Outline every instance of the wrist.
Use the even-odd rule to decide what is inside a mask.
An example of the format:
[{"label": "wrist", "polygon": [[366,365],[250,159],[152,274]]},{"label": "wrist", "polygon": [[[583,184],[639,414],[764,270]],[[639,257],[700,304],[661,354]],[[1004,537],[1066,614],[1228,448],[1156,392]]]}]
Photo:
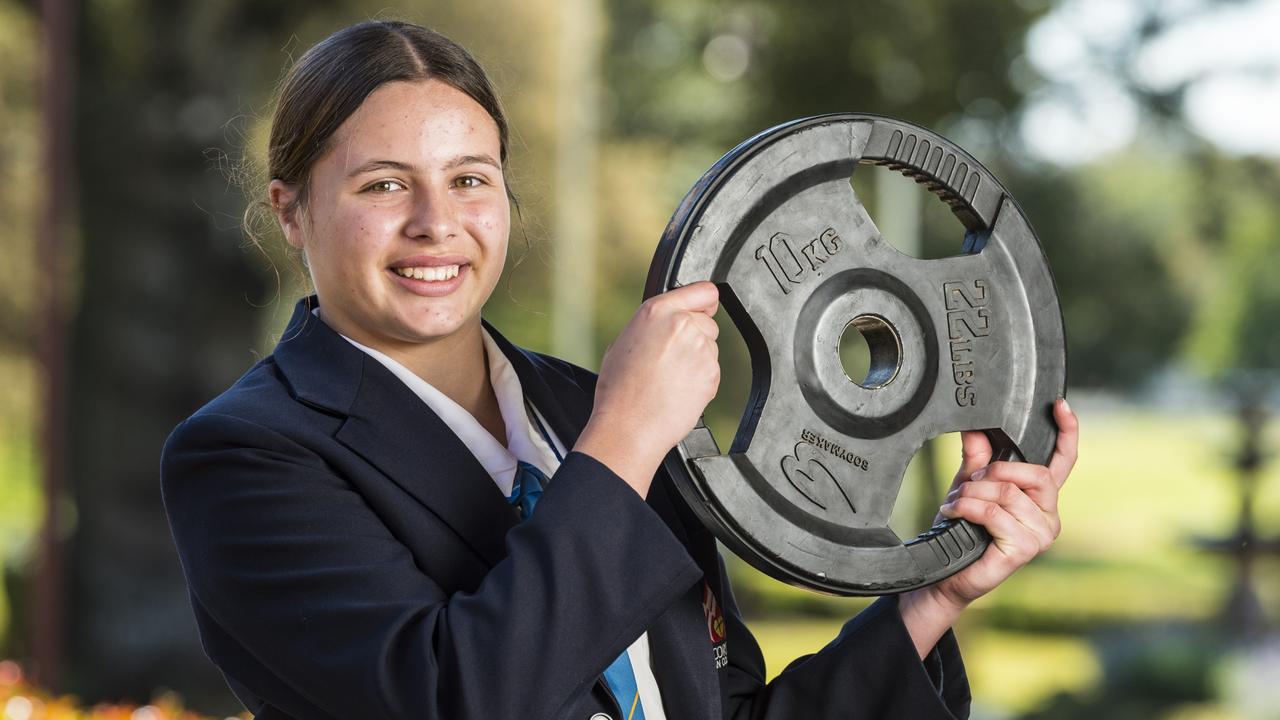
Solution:
[{"label": "wrist", "polygon": [[968,604],[951,597],[945,591],[935,585],[904,593],[899,596],[898,610],[920,658],[925,658],[945,633],[955,622]]},{"label": "wrist", "polygon": [[593,414],[572,449],[590,456],[608,468],[630,486],[643,498],[647,496],[648,489],[665,453],[655,454],[647,450],[643,439],[633,433],[615,430],[616,425]]},{"label": "wrist", "polygon": [[946,587],[947,583],[944,581],[939,583],[921,588],[904,594],[912,597],[911,601],[917,603],[921,607],[953,619],[957,618],[969,605],[971,601],[963,599],[948,591]]}]

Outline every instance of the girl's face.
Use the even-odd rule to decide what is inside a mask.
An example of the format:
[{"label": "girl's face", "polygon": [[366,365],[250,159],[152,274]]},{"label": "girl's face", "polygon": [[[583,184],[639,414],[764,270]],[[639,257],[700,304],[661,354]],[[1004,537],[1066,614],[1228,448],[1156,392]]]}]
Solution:
[{"label": "girl's face", "polygon": [[[510,220],[509,204],[500,159],[498,127],[486,111],[467,95],[442,81],[390,82],[376,89],[333,135],[329,150],[312,167],[308,197],[296,211],[279,215],[288,242],[304,251],[324,319],[335,330],[375,349],[392,352],[452,335],[461,329],[478,327],[480,311],[499,279],[505,258]],[[299,189],[273,180],[269,192],[273,207],[284,208]]]}]

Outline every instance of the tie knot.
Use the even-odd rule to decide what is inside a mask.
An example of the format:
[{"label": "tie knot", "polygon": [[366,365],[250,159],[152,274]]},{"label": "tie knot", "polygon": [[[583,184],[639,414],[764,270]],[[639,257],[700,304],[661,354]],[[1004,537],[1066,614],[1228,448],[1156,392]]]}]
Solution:
[{"label": "tie knot", "polygon": [[547,481],[546,475],[535,466],[524,461],[518,461],[511,494],[508,498],[508,502],[518,507],[522,520],[529,517],[542,493]]}]

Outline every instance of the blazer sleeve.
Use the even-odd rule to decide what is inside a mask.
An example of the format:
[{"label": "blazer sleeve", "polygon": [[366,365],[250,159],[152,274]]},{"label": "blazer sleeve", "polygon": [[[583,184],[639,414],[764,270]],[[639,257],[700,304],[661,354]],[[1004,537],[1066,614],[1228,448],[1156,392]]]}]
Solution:
[{"label": "blazer sleeve", "polygon": [[[798,659],[771,681],[766,684],[764,661],[758,644],[744,622],[734,600],[724,563],[717,555],[728,633],[728,668],[721,686],[721,710],[725,720],[826,720],[876,720],[955,719],[968,717],[971,699],[967,676],[954,634],[949,630],[922,663],[897,610],[897,596],[884,597],[845,624],[838,636],[817,653]],[[706,530],[671,488],[684,523],[691,532]],[[597,381],[594,373],[569,365],[577,383],[590,391]]]},{"label": "blazer sleeve", "polygon": [[953,633],[949,630],[922,663],[898,612],[896,595],[881,598],[845,624],[838,636],[816,653],[795,660],[775,678],[766,684],[763,658],[758,645],[741,618],[730,590],[726,592],[725,613],[728,629],[729,663],[723,706],[725,720],[780,720],[787,718],[858,720],[913,720],[920,719],[953,720],[969,717],[970,695],[967,677]]},{"label": "blazer sleeve", "polygon": [[[197,614],[216,625],[218,640],[204,643],[213,660],[240,685],[295,718],[555,718],[593,685],[604,668],[702,574],[658,516],[616,475],[587,455],[572,452],[559,468],[532,517],[507,534],[508,557],[493,567],[474,592],[447,595],[415,562],[352,485],[313,452],[279,432],[242,418],[205,412],[190,418],[173,432],[161,457],[164,502]],[[239,657],[252,658],[251,668],[227,665]]]}]

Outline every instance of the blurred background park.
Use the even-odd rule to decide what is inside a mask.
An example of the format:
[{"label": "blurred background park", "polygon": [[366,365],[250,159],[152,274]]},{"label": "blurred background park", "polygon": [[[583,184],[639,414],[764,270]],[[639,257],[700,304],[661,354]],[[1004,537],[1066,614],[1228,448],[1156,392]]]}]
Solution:
[{"label": "blurred background park", "polygon": [[[98,716],[160,718],[190,711],[221,716],[241,711],[201,652],[158,495],[158,453],[168,431],[270,350],[306,282],[275,235],[260,250],[247,242],[240,223],[260,167],[274,84],[290,60],[339,26],[374,17],[404,18],[438,28],[471,49],[494,76],[515,130],[508,178],[521,203],[506,274],[485,314],[514,341],[598,368],[600,354],[639,303],[645,271],[667,218],[695,179],[736,142],[783,120],[830,111],[876,112],[920,123],[958,142],[1001,177],[1036,226],[1056,276],[1069,340],[1069,395],[1084,424],[1080,462],[1063,497],[1064,532],[1054,549],[968,612],[958,630],[980,718],[1280,718],[1280,462],[1273,460],[1280,424],[1268,421],[1280,398],[1280,90],[1280,2],[1252,0],[772,0],[690,2],[685,0],[419,0],[401,5],[382,0],[0,0],[0,247],[6,269],[0,304],[0,660],[0,712],[4,718],[73,717],[100,703]],[[820,647],[863,602],[797,591],[732,561],[738,597],[777,674],[791,659]],[[853,182],[884,235],[906,253],[935,257],[958,253],[964,230],[937,199],[885,169],[862,167]],[[918,453],[894,520],[903,535],[922,529],[959,454],[956,437],[940,437]],[[708,415],[725,447],[746,397],[750,371],[741,342],[726,333],[722,391]]]}]

